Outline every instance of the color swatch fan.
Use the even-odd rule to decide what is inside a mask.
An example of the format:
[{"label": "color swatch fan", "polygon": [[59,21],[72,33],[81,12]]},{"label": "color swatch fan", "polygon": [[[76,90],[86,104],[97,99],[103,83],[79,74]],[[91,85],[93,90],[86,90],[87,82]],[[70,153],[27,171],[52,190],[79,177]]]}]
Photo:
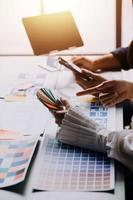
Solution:
[{"label": "color swatch fan", "polygon": [[37,96],[38,98],[48,109],[56,111],[59,110],[65,110],[66,107],[65,106],[60,98],[54,96],[54,95],[51,91],[50,89],[41,88],[37,93]]}]

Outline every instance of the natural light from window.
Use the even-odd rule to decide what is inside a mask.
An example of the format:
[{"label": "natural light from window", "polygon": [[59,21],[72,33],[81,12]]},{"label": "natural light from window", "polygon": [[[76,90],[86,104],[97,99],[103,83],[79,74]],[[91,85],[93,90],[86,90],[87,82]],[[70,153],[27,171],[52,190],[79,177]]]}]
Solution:
[{"label": "natural light from window", "polygon": [[107,52],[115,48],[115,41],[116,37],[115,30],[116,32],[115,25],[115,8],[116,3],[115,0],[110,0],[112,1],[106,0],[44,0],[44,11],[47,13],[51,13],[69,10],[71,11],[73,16],[75,20],[81,35],[84,42],[85,46],[82,48],[77,49],[76,52],[91,53],[102,53]]},{"label": "natural light from window", "polygon": [[[0,33],[0,54],[33,54],[33,52],[25,31],[22,22],[22,17],[28,17],[42,14],[41,10],[45,10],[44,14],[69,10],[71,11],[80,33],[85,45],[83,48],[77,48],[76,51],[78,53],[104,53],[110,51],[115,48],[115,8],[116,0],[0,0],[0,22],[2,26]],[[45,8],[41,9],[41,1],[44,5]]]}]

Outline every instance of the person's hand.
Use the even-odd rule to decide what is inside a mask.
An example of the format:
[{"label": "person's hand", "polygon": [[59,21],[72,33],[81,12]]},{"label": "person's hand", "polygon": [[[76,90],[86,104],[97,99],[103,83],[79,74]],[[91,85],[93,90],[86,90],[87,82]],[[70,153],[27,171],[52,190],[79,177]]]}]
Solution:
[{"label": "person's hand", "polygon": [[94,95],[98,93],[101,94],[99,98],[100,98],[101,103],[106,107],[114,106],[114,105],[123,101],[127,99],[132,99],[133,97],[133,83],[126,81],[114,80],[110,80],[112,81],[106,81],[99,85],[95,87],[89,88],[88,89],[81,92],[77,93],[78,96],[87,95],[85,94],[90,94]]},{"label": "person's hand", "polygon": [[82,57],[76,56],[78,57],[73,57],[72,60],[72,62],[76,65],[81,68],[87,69],[91,71],[95,71],[93,64],[93,61],[84,57]]},{"label": "person's hand", "polygon": [[57,111],[51,111],[51,112],[55,118],[56,125],[57,124],[60,126],[64,117],[64,116],[68,111],[70,107],[70,105],[68,101],[64,99],[61,98],[61,100],[64,105],[64,109]]},{"label": "person's hand", "polygon": [[55,122],[60,126],[61,123],[63,119],[65,114],[68,110],[70,107],[70,105],[68,101],[64,99],[61,98],[61,100],[64,106],[63,105],[62,110],[53,110],[51,109],[47,106],[46,105],[42,98],[41,99],[39,93],[37,93],[37,96],[41,103],[46,107],[47,107],[52,114],[55,118]]},{"label": "person's hand", "polygon": [[85,89],[97,86],[98,85],[107,80],[105,78],[94,73],[89,71],[89,70],[82,69],[82,73],[87,77],[90,79],[88,80],[84,79],[81,77],[75,74],[75,78],[77,83],[84,89]]}]

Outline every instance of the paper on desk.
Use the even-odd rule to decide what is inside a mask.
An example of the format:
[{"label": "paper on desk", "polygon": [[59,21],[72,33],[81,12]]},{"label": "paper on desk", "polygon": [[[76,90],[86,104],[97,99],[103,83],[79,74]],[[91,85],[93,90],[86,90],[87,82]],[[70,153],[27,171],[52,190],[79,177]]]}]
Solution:
[{"label": "paper on desk", "polygon": [[30,162],[36,146],[38,140],[38,136],[23,136],[23,137],[16,139],[6,139],[0,140],[0,188],[1,188],[14,185],[23,181],[25,178]]},{"label": "paper on desk", "polygon": [[1,109],[0,116],[0,128],[3,129],[11,130],[19,132],[25,132],[33,135],[37,134],[41,134],[44,132],[46,125],[47,127],[47,122],[50,116],[48,115],[50,115],[47,109],[37,100],[32,100],[20,102],[6,102],[2,100],[0,102],[0,111]]},{"label": "paper on desk", "polygon": [[24,101],[28,99],[31,99],[36,98],[36,94],[37,90],[44,86],[46,75],[46,73],[28,74],[30,73],[19,73],[16,79],[15,77],[14,80],[4,83],[6,84],[0,85],[0,96],[4,97],[6,99],[4,100],[10,102],[17,101]]},{"label": "paper on desk", "polygon": [[23,136],[22,135],[20,132],[7,130],[8,129],[0,129],[0,140],[1,140],[5,139],[3,140],[11,139],[9,140],[13,139],[17,139]]},{"label": "paper on desk", "polygon": [[113,160],[109,159],[105,154],[91,152],[85,149],[78,148],[58,142],[54,137],[46,135],[42,148],[42,150],[40,154],[40,158],[38,162],[39,166],[36,172],[37,173],[34,185],[34,189],[50,191],[82,191],[80,192],[87,191],[105,191],[114,189],[114,165]]},{"label": "paper on desk", "polygon": [[7,95],[9,96],[5,96],[4,99],[6,102],[15,102],[22,101],[26,101],[27,97],[26,95]]}]

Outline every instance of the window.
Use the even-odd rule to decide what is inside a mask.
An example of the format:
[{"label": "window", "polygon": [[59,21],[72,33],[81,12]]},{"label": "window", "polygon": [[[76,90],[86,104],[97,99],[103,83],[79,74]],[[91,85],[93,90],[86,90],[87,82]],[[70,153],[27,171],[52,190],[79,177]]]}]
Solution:
[{"label": "window", "polygon": [[[84,42],[84,47],[74,50],[74,52],[87,53],[104,53],[108,52],[112,50],[116,47],[116,0],[0,0],[0,22],[1,26],[0,37],[0,55],[14,54],[14,55],[18,54],[20,55],[25,54],[29,55],[34,53],[33,52],[21,20],[24,17],[37,15],[41,14],[42,9],[41,5],[44,4],[43,8],[46,13],[57,12],[59,11],[70,10],[72,13],[79,30]],[[122,36],[122,38],[130,38],[125,31]],[[126,5],[131,0],[124,0]],[[123,39],[124,42],[125,44],[127,39]],[[130,26],[126,25],[127,21],[125,21],[125,26]],[[125,14],[127,16],[128,9]],[[124,4],[123,10],[125,6]]]},{"label": "window", "polygon": [[115,0],[66,0],[45,0],[45,12],[48,13],[66,10],[70,10],[71,11],[73,15],[82,37],[85,45],[84,47],[76,50],[77,52],[79,51],[85,53],[104,53],[109,51],[115,48],[115,36],[116,38],[115,31]]}]

